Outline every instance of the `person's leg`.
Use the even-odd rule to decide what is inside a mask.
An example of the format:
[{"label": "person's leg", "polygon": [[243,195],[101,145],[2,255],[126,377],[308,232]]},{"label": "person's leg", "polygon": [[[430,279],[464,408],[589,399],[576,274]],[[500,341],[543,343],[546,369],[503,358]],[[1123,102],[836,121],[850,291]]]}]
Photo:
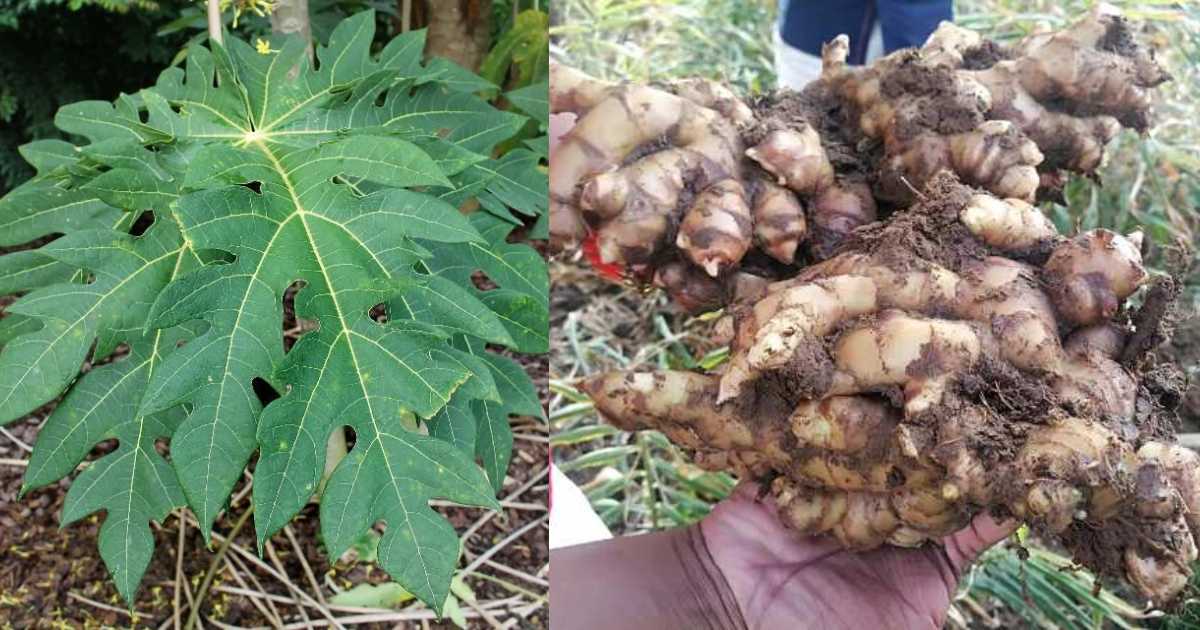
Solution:
[{"label": "person's leg", "polygon": [[851,37],[853,50],[849,59],[850,63],[863,63],[875,18],[871,0],[848,0],[836,4],[811,0],[780,0],[778,27],[774,32],[775,66],[779,86],[798,90],[821,75],[820,53],[822,45],[843,32]]},{"label": "person's leg", "polygon": [[908,47],[920,47],[941,21],[953,20],[953,9],[951,0],[876,0],[877,14],[882,27],[884,48],[886,52]]},{"label": "person's leg", "polygon": [[780,35],[785,44],[809,54],[819,56],[822,45],[840,34],[847,34],[851,39],[851,53],[847,62],[860,65],[864,59],[868,39],[875,19],[875,3],[871,0],[846,0],[835,2],[819,0],[788,0],[781,6]]}]

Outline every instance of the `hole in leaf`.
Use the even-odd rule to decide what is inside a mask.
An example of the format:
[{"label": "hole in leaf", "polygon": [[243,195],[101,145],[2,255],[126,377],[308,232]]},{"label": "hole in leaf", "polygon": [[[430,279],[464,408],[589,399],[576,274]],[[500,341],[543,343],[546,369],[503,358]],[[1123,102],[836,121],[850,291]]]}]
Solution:
[{"label": "hole in leaf", "polygon": [[165,459],[168,459],[169,451],[169,439],[164,437],[159,437],[155,439],[154,446],[155,451]]},{"label": "hole in leaf", "polygon": [[113,349],[103,356],[97,356],[96,351],[99,344],[93,343],[89,356],[82,367],[82,372],[86,372],[97,367],[122,360],[129,356],[130,349],[127,343],[118,343]]},{"label": "hole in leaf", "polygon": [[118,448],[118,440],[115,438],[109,438],[99,442],[90,450],[88,455],[85,457],[85,461],[94,461],[114,451]]},{"label": "hole in leaf", "polygon": [[253,182],[248,182],[243,185],[253,191],[257,194],[261,194],[261,182],[255,181],[251,181]]},{"label": "hole in leaf", "polygon": [[93,340],[90,345],[87,352],[83,363],[81,367],[81,375],[85,374],[93,368],[96,364],[102,362],[96,358],[95,353],[97,345],[95,340]]},{"label": "hole in leaf", "polygon": [[536,247],[543,241],[534,240],[535,238],[530,233],[537,221],[537,217],[527,217],[523,215],[518,215],[522,221],[521,225],[515,226],[505,239],[506,243],[519,245],[526,244]]},{"label": "hole in leaf", "polygon": [[356,434],[353,428],[348,426],[345,426],[340,429],[344,431],[346,439],[347,451],[349,452],[353,447],[356,443]]},{"label": "hole in leaf", "polygon": [[290,284],[283,296],[283,340],[285,351],[290,351],[299,338],[308,332],[318,328],[316,321],[297,317],[295,303],[297,294],[306,286],[306,281],[298,280]]},{"label": "hole in leaf", "polygon": [[212,264],[228,264],[233,262],[237,259],[235,255],[227,251],[214,249],[199,249],[196,253],[199,258],[207,265]]},{"label": "hole in leaf", "polygon": [[153,211],[143,211],[134,222],[130,229],[130,234],[134,236],[141,236],[149,229],[154,222],[155,216]]},{"label": "hole in leaf", "polygon": [[256,377],[252,381],[252,387],[261,404],[265,406],[277,399],[281,397],[280,393],[270,384],[262,378]]},{"label": "hole in leaf", "polygon": [[383,324],[389,322],[389,315],[387,305],[388,304],[382,303],[371,308],[369,312],[369,317],[378,323]]},{"label": "hole in leaf", "polygon": [[22,244],[1,248],[5,254],[20,251],[36,249],[61,237],[63,233],[53,233]]},{"label": "hole in leaf", "polygon": [[374,103],[376,107],[382,107],[386,104],[387,91],[381,91],[376,97]]},{"label": "hole in leaf", "polygon": [[486,291],[495,289],[499,286],[493,281],[481,270],[476,270],[471,277],[472,282],[480,291]]}]

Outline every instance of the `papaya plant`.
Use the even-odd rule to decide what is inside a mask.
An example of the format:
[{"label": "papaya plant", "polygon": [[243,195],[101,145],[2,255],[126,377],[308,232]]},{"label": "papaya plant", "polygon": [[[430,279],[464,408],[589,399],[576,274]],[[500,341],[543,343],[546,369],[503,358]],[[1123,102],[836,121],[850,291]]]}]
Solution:
[{"label": "papaya plant", "polygon": [[549,17],[547,13],[534,9],[529,9],[514,15],[511,27],[502,34],[481,65],[480,72],[482,77],[498,85],[504,85],[511,72],[515,87],[529,85],[549,77]]},{"label": "papaya plant", "polygon": [[[398,583],[439,612],[445,603],[460,544],[452,526],[428,505],[432,498],[492,509],[513,449],[508,416],[543,414],[534,386],[518,363],[497,351],[543,352],[547,349],[548,277],[543,258],[528,245],[509,242],[512,229],[545,213],[546,177],[537,159],[497,158],[495,148],[526,125],[525,115],[497,110],[476,95],[495,86],[442,59],[422,63],[424,32],[405,33],[373,53],[374,15],[365,11],[342,22],[310,63],[301,40],[284,38],[189,47],[184,68],[167,68],[153,86],[111,102],[89,101],[64,106],[55,125],[81,142],[37,141],[20,148],[38,175],[0,200],[0,247],[54,240],[0,257],[0,294],[23,293],[0,321],[0,423],[14,420],[62,396],[39,433],[24,479],[23,494],[71,474],[99,441],[116,438],[117,448],[81,469],[65,498],[63,525],[103,510],[99,549],[121,595],[131,604],[154,550],[150,523],[185,505],[194,512],[205,540],[255,452],[252,510],[259,548],[319,492],[322,542],[336,558],[378,521],[386,522],[377,561]],[[282,328],[289,286],[296,318],[316,323],[286,352]],[[329,437],[351,427],[354,445],[339,462],[325,462]]]}]

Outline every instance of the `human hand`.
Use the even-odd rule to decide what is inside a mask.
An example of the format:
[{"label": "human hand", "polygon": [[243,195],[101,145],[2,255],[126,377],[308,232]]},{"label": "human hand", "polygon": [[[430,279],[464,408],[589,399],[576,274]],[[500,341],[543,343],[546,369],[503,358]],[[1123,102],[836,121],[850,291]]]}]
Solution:
[{"label": "human hand", "polygon": [[868,552],[847,551],[832,536],[804,537],[786,528],[778,519],[771,499],[758,500],[758,485],[744,482],[700,524],[709,553],[724,575],[740,607],[747,628],[792,628],[801,620],[806,628],[941,628],[962,572],[982,551],[1009,536],[1019,526],[1016,522],[998,523],[987,514],[976,517],[969,527],[945,538],[942,545],[927,545],[917,548],[882,547]]}]

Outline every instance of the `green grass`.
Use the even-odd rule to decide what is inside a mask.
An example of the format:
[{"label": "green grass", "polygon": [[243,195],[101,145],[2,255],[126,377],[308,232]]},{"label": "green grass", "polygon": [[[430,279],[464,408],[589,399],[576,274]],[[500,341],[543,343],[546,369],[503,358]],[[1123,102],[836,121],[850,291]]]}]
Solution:
[{"label": "green grass", "polygon": [[639,80],[700,76],[723,80],[748,93],[769,89],[774,81],[771,29],[775,12],[775,0],[556,0],[552,10],[552,52],[560,60],[571,63],[588,72],[605,78]]},{"label": "green grass", "polygon": [[[700,471],[658,432],[626,433],[599,422],[589,399],[575,387],[584,378],[607,370],[643,367],[678,368],[712,368],[727,354],[724,348],[706,348],[705,340],[712,318],[688,318],[664,312],[650,312],[666,306],[659,298],[647,298],[589,276],[575,277],[577,272],[557,265],[552,272],[555,277],[550,390],[551,445],[557,464],[579,484],[604,522],[616,532],[631,533],[694,523],[708,513],[712,504],[730,494],[736,481],[729,474]],[[591,297],[580,310],[558,308],[567,287]],[[621,333],[642,326],[633,335]],[[689,348],[702,348],[696,357]]]},{"label": "green grass", "polygon": [[[1150,620],[1164,617],[1161,612],[1145,612],[1105,589],[1094,591],[1094,579],[1085,572],[1077,570],[1068,559],[1054,552],[1028,544],[1024,548],[1025,558],[1013,547],[1004,546],[994,547],[983,554],[962,579],[954,608],[959,615],[983,622],[1001,616],[1018,619],[1027,627],[1050,628],[1065,630],[1086,630],[1108,628],[1128,629],[1142,627]],[[999,609],[988,612],[983,604],[991,604]]]}]

